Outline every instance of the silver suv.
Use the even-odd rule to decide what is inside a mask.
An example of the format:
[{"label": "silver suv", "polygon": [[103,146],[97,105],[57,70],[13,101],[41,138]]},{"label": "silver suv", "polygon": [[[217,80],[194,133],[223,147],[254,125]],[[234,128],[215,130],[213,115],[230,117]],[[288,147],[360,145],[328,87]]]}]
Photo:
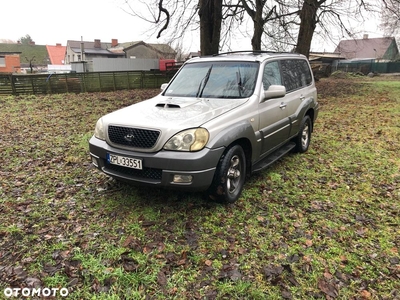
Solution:
[{"label": "silver suv", "polygon": [[291,150],[306,152],[309,146],[314,123],[318,114],[317,92],[308,60],[300,54],[242,51],[191,59],[185,63],[169,83],[161,85],[162,92],[156,97],[107,114],[98,120],[93,137],[89,141],[91,155],[93,164],[105,173],[117,179],[149,185],[194,191],[207,191],[211,198],[225,202],[234,202],[239,198],[247,175],[265,168]]}]

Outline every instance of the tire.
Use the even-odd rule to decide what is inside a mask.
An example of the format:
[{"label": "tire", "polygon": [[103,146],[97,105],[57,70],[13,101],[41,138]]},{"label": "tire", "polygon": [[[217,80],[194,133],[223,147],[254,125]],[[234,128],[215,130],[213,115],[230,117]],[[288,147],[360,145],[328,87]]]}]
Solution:
[{"label": "tire", "polygon": [[303,119],[301,123],[299,132],[297,136],[294,140],[296,144],[295,151],[299,153],[303,153],[307,151],[309,147],[311,139],[312,125],[311,119],[307,114]]},{"label": "tire", "polygon": [[215,173],[213,181],[208,191],[210,198],[219,202],[226,203],[233,203],[238,200],[243,188],[246,176],[246,157],[243,148],[239,145],[234,145],[226,151],[226,153],[221,157]]}]

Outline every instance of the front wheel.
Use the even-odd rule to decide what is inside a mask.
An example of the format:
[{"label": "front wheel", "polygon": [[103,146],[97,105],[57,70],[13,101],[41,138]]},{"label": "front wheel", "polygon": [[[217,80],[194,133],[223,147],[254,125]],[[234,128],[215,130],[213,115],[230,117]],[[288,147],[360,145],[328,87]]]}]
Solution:
[{"label": "front wheel", "polygon": [[299,132],[297,136],[296,138],[295,136],[296,149],[295,147],[296,152],[303,153],[307,151],[309,147],[311,139],[312,125],[311,119],[307,114],[303,119],[301,123]]},{"label": "front wheel", "polygon": [[230,148],[227,151],[222,157],[217,167],[212,184],[209,189],[210,198],[221,202],[232,203],[238,199],[240,195],[244,185],[246,174],[246,157],[243,148],[239,145],[235,145]]}]

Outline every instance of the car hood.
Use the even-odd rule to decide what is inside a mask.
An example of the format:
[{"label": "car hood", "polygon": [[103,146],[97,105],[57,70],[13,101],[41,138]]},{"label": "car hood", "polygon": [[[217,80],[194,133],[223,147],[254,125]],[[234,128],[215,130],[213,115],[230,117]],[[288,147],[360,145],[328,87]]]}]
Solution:
[{"label": "car hood", "polygon": [[116,111],[107,115],[103,118],[103,122],[107,125],[111,124],[124,126],[160,129],[169,129],[178,128],[182,130],[187,128],[200,126],[210,120],[235,108],[245,103],[249,99],[211,99],[189,98],[175,98],[160,96],[156,97]]}]

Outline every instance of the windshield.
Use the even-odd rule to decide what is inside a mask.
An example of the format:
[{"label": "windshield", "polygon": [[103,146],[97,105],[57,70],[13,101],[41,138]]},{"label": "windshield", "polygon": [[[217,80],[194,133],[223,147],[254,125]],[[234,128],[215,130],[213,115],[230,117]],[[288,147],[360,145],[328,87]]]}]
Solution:
[{"label": "windshield", "polygon": [[206,98],[246,98],[251,96],[254,90],[259,64],[256,62],[202,62],[198,63],[187,64],[183,67],[165,92],[164,96],[174,96]]}]

